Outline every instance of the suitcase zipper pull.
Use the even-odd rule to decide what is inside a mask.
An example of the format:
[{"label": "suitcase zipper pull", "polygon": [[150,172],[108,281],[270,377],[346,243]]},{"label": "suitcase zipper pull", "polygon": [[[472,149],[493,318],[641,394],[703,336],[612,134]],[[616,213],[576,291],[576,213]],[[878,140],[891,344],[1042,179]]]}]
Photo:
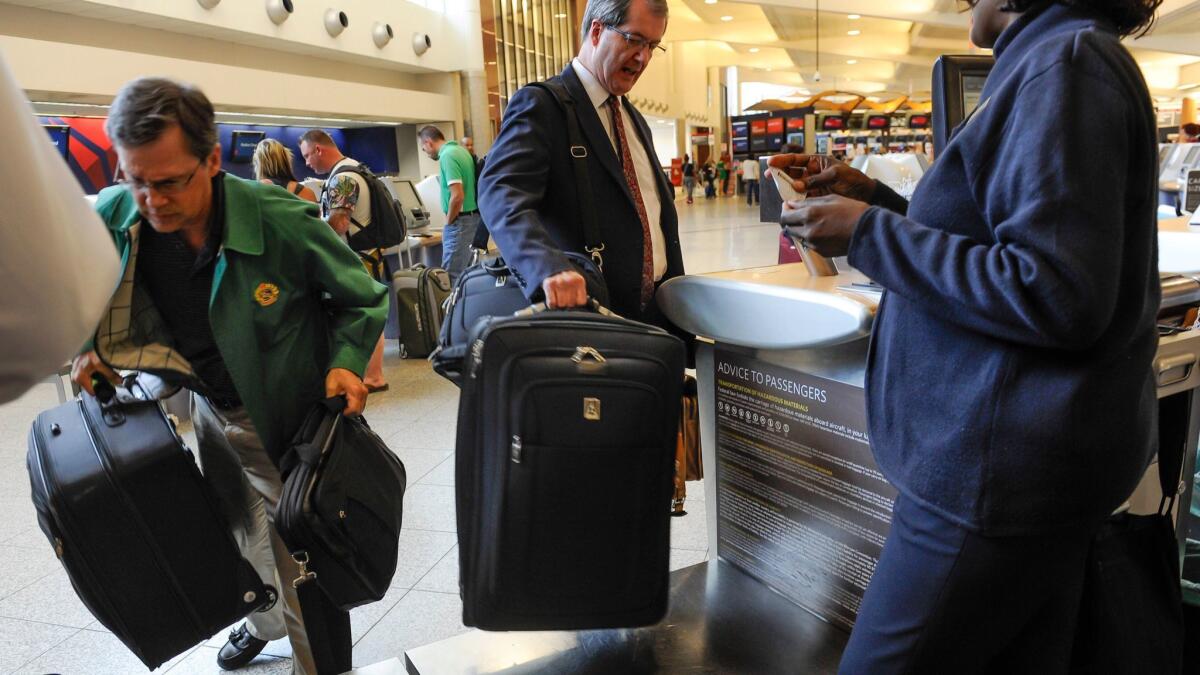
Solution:
[{"label": "suitcase zipper pull", "polygon": [[513,435],[510,450],[510,457],[512,462],[517,464],[521,463],[522,445],[522,438],[518,435]]}]

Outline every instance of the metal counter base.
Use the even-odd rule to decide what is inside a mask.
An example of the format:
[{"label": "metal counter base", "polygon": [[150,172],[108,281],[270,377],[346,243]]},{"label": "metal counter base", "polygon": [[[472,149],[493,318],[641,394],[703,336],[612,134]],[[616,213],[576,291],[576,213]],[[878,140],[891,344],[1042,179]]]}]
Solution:
[{"label": "metal counter base", "polygon": [[670,575],[670,609],[667,617],[657,625],[642,628],[567,632],[486,632],[477,630],[407,651],[404,656],[408,674],[425,675],[568,673],[575,675],[711,674],[770,675],[782,673],[835,673],[849,635],[812,615],[726,562],[714,560],[677,570]]}]

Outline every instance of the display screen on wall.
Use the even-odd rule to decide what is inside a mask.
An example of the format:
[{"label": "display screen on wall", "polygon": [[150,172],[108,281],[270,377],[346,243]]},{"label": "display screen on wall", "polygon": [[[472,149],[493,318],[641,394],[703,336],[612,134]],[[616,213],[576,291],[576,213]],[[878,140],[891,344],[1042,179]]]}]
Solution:
[{"label": "display screen on wall", "polygon": [[786,128],[789,132],[803,130],[805,121],[803,117],[791,117],[786,119]]},{"label": "display screen on wall", "polygon": [[830,131],[831,130],[841,130],[846,128],[846,122],[845,118],[834,116],[827,116],[822,121],[822,130]]},{"label": "display screen on wall", "polygon": [[731,133],[732,137],[744,137],[748,136],[749,123],[742,121],[736,121],[731,123]]},{"label": "display screen on wall", "polygon": [[764,151],[768,149],[768,144],[766,136],[756,136],[751,138],[751,150],[756,151]]},{"label": "display screen on wall", "polygon": [[909,119],[909,128],[914,129],[924,129],[929,127],[930,119],[929,115],[912,115]]},{"label": "display screen on wall", "polygon": [[767,134],[781,134],[784,130],[784,118],[777,118],[779,117],[767,120]]},{"label": "display screen on wall", "polygon": [[867,118],[866,128],[871,129],[888,129],[890,126],[890,118],[886,115],[872,115]]},{"label": "display screen on wall", "polygon": [[767,119],[761,119],[759,120],[753,120],[750,124],[751,130],[754,135],[763,135],[767,133]]},{"label": "display screen on wall", "polygon": [[261,131],[243,130],[234,130],[232,133],[232,139],[230,155],[230,161],[240,163],[249,163],[252,159],[257,144],[265,138],[265,133]]},{"label": "display screen on wall", "polygon": [[787,134],[787,143],[802,146],[804,145],[804,140],[805,136],[803,132],[796,132]]},{"label": "display screen on wall", "polygon": [[768,150],[777,151],[781,149],[784,141],[783,135],[771,135],[767,137],[768,143]]},{"label": "display screen on wall", "polygon": [[47,131],[51,140],[59,154],[66,160],[69,156],[70,127],[65,125],[42,125]]},{"label": "display screen on wall", "polygon": [[733,151],[736,153],[744,153],[749,151],[750,147],[749,138],[733,138]]}]

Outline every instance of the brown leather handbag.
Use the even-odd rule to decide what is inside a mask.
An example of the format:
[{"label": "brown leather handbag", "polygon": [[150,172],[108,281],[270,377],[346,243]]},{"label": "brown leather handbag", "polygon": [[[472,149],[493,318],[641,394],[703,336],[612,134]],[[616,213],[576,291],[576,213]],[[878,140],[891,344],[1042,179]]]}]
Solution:
[{"label": "brown leather handbag", "polygon": [[674,492],[672,502],[672,516],[685,516],[684,506],[686,495],[686,482],[703,479],[700,437],[699,410],[696,379],[689,375],[685,375],[680,421],[678,431],[675,463]]}]

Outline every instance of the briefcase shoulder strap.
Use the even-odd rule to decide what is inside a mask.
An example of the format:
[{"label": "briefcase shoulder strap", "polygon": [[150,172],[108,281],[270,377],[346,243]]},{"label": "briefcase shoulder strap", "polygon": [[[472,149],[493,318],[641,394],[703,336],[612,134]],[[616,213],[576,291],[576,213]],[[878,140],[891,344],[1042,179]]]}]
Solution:
[{"label": "briefcase shoulder strap", "polygon": [[565,86],[560,81],[552,80],[530,83],[530,85],[549,92],[564,114],[567,126],[572,165],[581,212],[580,217],[585,245],[585,249],[598,268],[603,269],[603,253],[605,246],[601,239],[597,221],[587,161],[589,150],[583,137],[574,100]]}]

